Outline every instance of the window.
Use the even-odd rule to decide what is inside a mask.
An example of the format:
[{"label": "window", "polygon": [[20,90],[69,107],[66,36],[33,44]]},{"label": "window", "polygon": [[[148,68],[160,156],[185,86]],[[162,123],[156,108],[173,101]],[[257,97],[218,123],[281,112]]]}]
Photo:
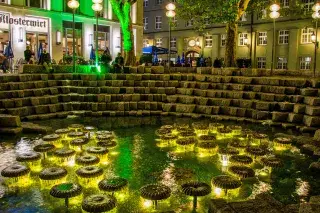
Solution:
[{"label": "window", "polygon": [[162,16],[156,16],[155,19],[155,29],[162,29]]},{"label": "window", "polygon": [[226,34],[221,34],[221,47],[225,47],[226,45]]},{"label": "window", "polygon": [[148,47],[149,45],[149,40],[147,39],[143,39],[143,47]]},{"label": "window", "polygon": [[261,10],[258,14],[258,19],[266,19],[267,17],[267,11],[268,10],[265,9]]},{"label": "window", "polygon": [[289,8],[289,0],[280,0],[280,7],[283,8]]},{"label": "window", "polygon": [[143,18],[144,30],[148,30],[148,17],[145,17]]},{"label": "window", "polygon": [[0,0],[0,3],[8,3],[7,0]]},{"label": "window", "polygon": [[27,7],[31,7],[40,8],[46,9],[47,7],[47,0],[26,0],[25,3]]},{"label": "window", "polygon": [[240,18],[240,21],[244,22],[247,21],[247,15],[245,11]]},{"label": "window", "polygon": [[205,47],[212,47],[213,43],[213,40],[212,35],[206,35],[205,38]]},{"label": "window", "polygon": [[205,25],[210,25],[210,19],[209,18],[205,18],[204,21]]},{"label": "window", "polygon": [[312,28],[304,28],[303,30],[302,28],[301,39],[301,43],[304,44],[312,43],[311,39],[311,35],[313,34],[314,29]]},{"label": "window", "polygon": [[300,57],[300,70],[310,70],[311,66],[311,57]]},{"label": "window", "polygon": [[161,47],[162,45],[162,38],[157,38],[156,41],[156,45],[157,47]]},{"label": "window", "polygon": [[186,22],[186,27],[190,27],[193,26],[193,19],[189,20]]},{"label": "window", "polygon": [[283,69],[283,70],[287,69],[287,58],[282,57],[278,57],[277,64],[277,69]]},{"label": "window", "polygon": [[171,43],[171,48],[176,48],[177,45],[176,44],[177,40],[174,36],[172,39],[171,37],[170,45]]},{"label": "window", "polygon": [[245,40],[247,39],[247,33],[241,33],[239,34],[239,38],[238,45],[241,46],[245,46],[246,44]]},{"label": "window", "polygon": [[258,35],[258,45],[267,45],[267,32],[259,32]]},{"label": "window", "polygon": [[301,1],[303,5],[304,3],[304,10],[307,11],[311,11],[314,4],[314,0],[302,0],[303,1]]},{"label": "window", "polygon": [[156,0],[156,5],[161,5],[163,2],[163,0]]},{"label": "window", "polygon": [[143,2],[143,6],[146,7],[148,7],[149,3],[149,0],[144,0]]},{"label": "window", "polygon": [[280,30],[279,33],[279,44],[288,44],[289,42],[289,31],[287,30]]},{"label": "window", "polygon": [[261,69],[265,69],[266,67],[266,57],[258,57],[257,60],[257,68]]}]

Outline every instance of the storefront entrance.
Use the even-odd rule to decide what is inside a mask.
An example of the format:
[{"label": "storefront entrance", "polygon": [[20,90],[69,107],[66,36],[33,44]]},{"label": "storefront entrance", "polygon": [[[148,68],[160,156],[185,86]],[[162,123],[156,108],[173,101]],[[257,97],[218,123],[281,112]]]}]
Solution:
[{"label": "storefront entrance", "polygon": [[[108,48],[109,50],[110,42],[110,28],[111,27],[107,26],[98,25],[98,47],[99,55],[102,55],[104,51]],[[94,25],[94,48],[95,46],[96,34],[95,36],[96,25]]]},{"label": "storefront entrance", "polygon": [[42,50],[46,49],[47,52],[50,52],[49,46],[48,43],[49,43],[48,36],[46,33],[28,32],[26,32],[26,46],[29,46],[33,54],[35,59],[38,60],[38,56],[40,45],[41,43]]},{"label": "storefront entrance", "polygon": [[[63,24],[64,29],[63,34],[63,39],[62,44],[63,42],[63,54],[66,55],[73,55],[73,35],[72,22],[64,21]],[[75,43],[76,45],[75,52],[77,56],[83,56],[82,49],[82,23],[75,23]]]},{"label": "storefront entrance", "polygon": [[4,54],[4,52],[7,46],[10,39],[10,35],[9,31],[5,30],[0,30],[0,53]]}]

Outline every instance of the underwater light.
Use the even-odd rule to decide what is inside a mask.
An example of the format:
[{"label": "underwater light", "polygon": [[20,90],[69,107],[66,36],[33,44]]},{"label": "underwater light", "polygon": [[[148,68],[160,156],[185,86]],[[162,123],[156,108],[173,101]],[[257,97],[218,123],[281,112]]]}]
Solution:
[{"label": "underwater light", "polygon": [[146,200],[143,202],[143,206],[147,208],[149,208],[153,205],[152,201],[148,200]]},{"label": "underwater light", "polygon": [[219,197],[220,197],[222,193],[222,189],[220,188],[215,188],[214,191],[215,195]]}]

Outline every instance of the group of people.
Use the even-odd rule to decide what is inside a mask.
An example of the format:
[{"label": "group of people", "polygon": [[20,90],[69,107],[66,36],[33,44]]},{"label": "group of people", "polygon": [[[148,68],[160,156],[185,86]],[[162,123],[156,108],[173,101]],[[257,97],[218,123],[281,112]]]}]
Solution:
[{"label": "group of people", "polygon": [[[211,67],[213,64],[211,57],[206,58],[200,57],[198,58],[192,58],[194,59],[188,58],[186,59],[185,63],[180,63],[182,62],[178,60],[175,64],[173,61],[170,61],[170,66],[173,67]],[[168,65],[168,60],[162,60],[157,63],[153,63],[153,65],[157,65],[164,66]]]}]

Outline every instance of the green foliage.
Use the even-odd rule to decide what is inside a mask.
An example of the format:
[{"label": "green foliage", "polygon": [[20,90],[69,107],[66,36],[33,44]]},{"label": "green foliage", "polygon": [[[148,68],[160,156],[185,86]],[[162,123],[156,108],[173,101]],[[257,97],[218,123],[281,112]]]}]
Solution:
[{"label": "green foliage", "polygon": [[103,54],[100,58],[100,64],[105,65],[110,64],[110,63],[112,60],[112,58],[110,54]]}]

